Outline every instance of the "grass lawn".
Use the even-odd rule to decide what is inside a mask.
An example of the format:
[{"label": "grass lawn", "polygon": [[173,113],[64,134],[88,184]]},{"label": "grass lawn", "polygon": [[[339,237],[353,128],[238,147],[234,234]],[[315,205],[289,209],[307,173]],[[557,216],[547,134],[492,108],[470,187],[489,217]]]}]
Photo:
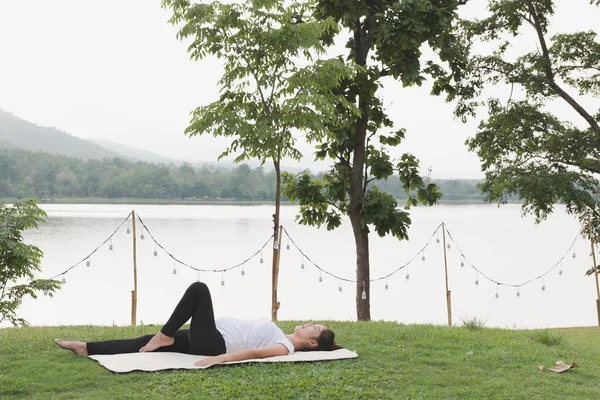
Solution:
[{"label": "grass lawn", "polygon": [[[310,363],[268,364],[262,363],[212,367],[206,370],[166,371],[157,373],[137,372],[126,374],[116,374],[106,370],[94,361],[60,349],[53,342],[53,338],[89,341],[137,336],[158,331],[158,326],[128,327],[107,327],[85,326],[9,328],[0,330],[0,399],[164,399],[190,398],[263,399],[314,399],[329,398],[364,399],[600,399],[600,327],[589,327],[533,331],[480,328],[475,324],[472,328],[419,325],[404,325],[391,322],[352,322],[322,321],[333,329],[340,344],[359,353],[359,359]],[[561,374],[538,371],[539,364],[550,368],[558,360],[577,363],[580,367]],[[277,323],[287,332],[291,332],[297,323],[287,321]]]}]

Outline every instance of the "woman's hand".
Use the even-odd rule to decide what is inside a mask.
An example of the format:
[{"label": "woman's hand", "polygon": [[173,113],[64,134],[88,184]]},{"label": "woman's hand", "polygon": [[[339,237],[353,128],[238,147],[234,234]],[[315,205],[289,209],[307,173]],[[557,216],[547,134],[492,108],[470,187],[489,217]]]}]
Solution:
[{"label": "woman's hand", "polygon": [[196,366],[203,367],[209,367],[213,365],[220,364],[224,362],[223,358],[220,356],[210,356],[212,357],[207,357],[193,364]]}]

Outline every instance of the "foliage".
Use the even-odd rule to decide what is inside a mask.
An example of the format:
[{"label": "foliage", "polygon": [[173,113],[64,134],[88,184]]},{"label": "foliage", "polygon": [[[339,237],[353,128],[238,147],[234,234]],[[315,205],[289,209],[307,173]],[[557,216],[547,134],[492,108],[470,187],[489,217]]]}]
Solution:
[{"label": "foliage", "polygon": [[534,342],[543,344],[547,346],[557,346],[563,343],[564,339],[560,333],[553,332],[548,329],[543,330],[539,330],[535,331],[534,330],[531,338]]},{"label": "foliage", "polygon": [[[9,151],[0,149],[0,198],[20,198],[29,197],[57,201],[72,199],[85,199],[89,201],[102,202],[117,199],[131,199],[153,201],[214,201],[218,199],[266,202],[272,201],[275,191],[275,171],[266,171],[262,167],[250,168],[246,163],[233,168],[216,167],[208,165],[196,167],[186,163],[180,166],[127,161],[122,159],[84,160],[47,154],[39,152],[35,153],[13,149]],[[481,195],[476,186],[478,180],[436,180],[435,182],[443,191],[445,200],[468,201],[481,201]],[[388,192],[398,199],[407,199],[400,181],[373,181],[378,187]],[[318,179],[323,174],[311,174]]]},{"label": "foliage", "polygon": [[[455,327],[404,325],[393,322],[375,322],[363,323],[324,321],[336,331],[336,337],[342,345],[358,353],[358,359],[312,363],[261,363],[214,367],[206,370],[175,370],[156,373],[136,372],[125,374],[110,373],[93,360],[74,356],[69,352],[59,349],[51,340],[56,337],[89,341],[114,339],[155,333],[158,326],[118,327],[85,326],[39,327],[0,330],[0,398],[13,399],[135,399],[177,398],[294,399],[324,398],[331,399],[365,398],[382,399],[531,399],[558,398],[591,399],[600,397],[600,386],[591,378],[600,375],[600,350],[596,344],[597,327],[550,330],[565,337],[557,346],[544,346],[531,342],[531,331],[482,328],[476,331]],[[582,368],[559,375],[537,371],[537,365],[552,365],[560,358],[566,362],[577,362]],[[292,331],[296,321],[279,322],[284,331]]]},{"label": "foliage", "polygon": [[486,325],[486,320],[481,319],[477,317],[473,317],[471,318],[461,318],[462,327],[466,328],[466,329],[474,331],[483,329]]},{"label": "foliage", "polygon": [[[488,201],[502,203],[510,196],[518,196],[523,203],[523,212],[534,214],[538,223],[553,212],[555,203],[564,203],[568,211],[581,219],[583,233],[588,235],[587,218],[592,216],[597,238],[600,233],[600,208],[596,192],[599,186],[600,162],[600,43],[594,31],[548,34],[555,5],[554,0],[488,0],[490,15],[481,20],[465,22],[464,30],[474,44],[486,43],[489,52],[473,54],[457,93],[458,102],[456,113],[464,118],[475,116],[479,107],[484,107],[488,115],[480,124],[476,135],[467,141],[468,147],[479,155],[487,178],[481,187]],[[530,37],[536,41],[535,47],[528,52],[516,54],[511,42]],[[556,103],[567,104],[578,116],[565,121],[556,112]],[[497,93],[499,87],[504,88],[503,96],[492,96],[490,92]],[[573,30],[577,28],[577,18],[572,18]]]},{"label": "foliage", "polygon": [[[50,295],[60,287],[60,282],[53,280],[47,280],[35,279],[35,272],[41,271],[40,265],[43,254],[41,250],[35,246],[23,243],[22,231],[36,227],[41,223],[45,221],[46,213],[38,207],[34,201],[30,200],[10,206],[0,202],[0,322],[6,320],[15,325],[24,325],[28,322],[17,316],[18,308],[23,297],[27,295],[37,299],[36,292],[45,291]],[[28,283],[22,282],[29,279]]]},{"label": "foliage", "polygon": [[[398,159],[392,159],[388,149],[400,145],[405,135],[405,129],[392,130],[393,122],[386,113],[378,92],[387,77],[400,80],[404,86],[422,85],[428,76],[432,78],[432,94],[455,93],[452,84],[460,75],[460,70],[465,62],[462,43],[453,33],[459,0],[433,1],[427,0],[363,2],[319,0],[314,17],[318,19],[332,18],[343,27],[349,38],[346,43],[347,59],[333,59],[351,71],[353,75],[342,77],[336,87],[321,88],[329,101],[321,114],[332,114],[326,135],[311,138],[317,145],[316,159],[330,159],[335,163],[322,179],[313,180],[306,174],[284,176],[284,192],[290,199],[298,200],[300,207],[299,222],[333,229],[339,226],[342,215],[348,215],[353,227],[357,257],[356,298],[358,320],[370,320],[370,305],[368,236],[372,228],[381,236],[390,234],[400,239],[408,239],[407,231],[411,221],[407,209],[418,204],[433,205],[442,197],[435,184],[426,184],[420,173],[418,159],[412,154],[404,154]],[[408,196],[404,210],[398,209],[396,200],[372,182],[386,179],[396,175]],[[426,45],[436,52],[440,62],[423,60],[422,49]],[[322,36],[325,44],[333,44],[338,36],[332,34]],[[319,111],[325,106],[320,102],[314,102],[313,107]],[[317,77],[322,70],[318,64],[312,68]],[[362,298],[363,288],[367,298]],[[448,72],[442,65],[449,66]]]}]

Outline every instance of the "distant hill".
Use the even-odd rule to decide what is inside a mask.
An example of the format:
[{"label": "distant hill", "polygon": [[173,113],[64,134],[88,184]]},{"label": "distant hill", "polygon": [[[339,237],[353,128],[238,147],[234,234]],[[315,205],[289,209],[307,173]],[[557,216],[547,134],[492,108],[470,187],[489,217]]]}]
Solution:
[{"label": "distant hill", "polygon": [[51,127],[43,127],[26,121],[0,109],[0,147],[12,147],[32,151],[40,151],[58,155],[63,155],[85,159],[95,159],[119,157],[119,154],[92,142],[78,138],[67,133]]},{"label": "distant hill", "polygon": [[92,142],[107,149],[120,155],[120,156],[130,160],[151,162],[152,163],[159,163],[181,165],[184,161],[171,159],[160,155],[156,153],[132,147],[117,143],[104,139],[94,138],[96,139],[88,139]]}]

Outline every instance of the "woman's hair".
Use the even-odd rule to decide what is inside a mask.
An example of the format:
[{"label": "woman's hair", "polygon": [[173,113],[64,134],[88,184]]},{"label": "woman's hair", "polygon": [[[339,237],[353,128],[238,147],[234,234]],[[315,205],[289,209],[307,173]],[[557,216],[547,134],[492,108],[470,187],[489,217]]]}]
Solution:
[{"label": "woman's hair", "polygon": [[323,329],[319,335],[316,340],[318,344],[316,347],[307,349],[307,350],[320,351],[331,351],[343,348],[336,344],[334,338],[335,340],[335,335],[333,331],[328,329]]}]

